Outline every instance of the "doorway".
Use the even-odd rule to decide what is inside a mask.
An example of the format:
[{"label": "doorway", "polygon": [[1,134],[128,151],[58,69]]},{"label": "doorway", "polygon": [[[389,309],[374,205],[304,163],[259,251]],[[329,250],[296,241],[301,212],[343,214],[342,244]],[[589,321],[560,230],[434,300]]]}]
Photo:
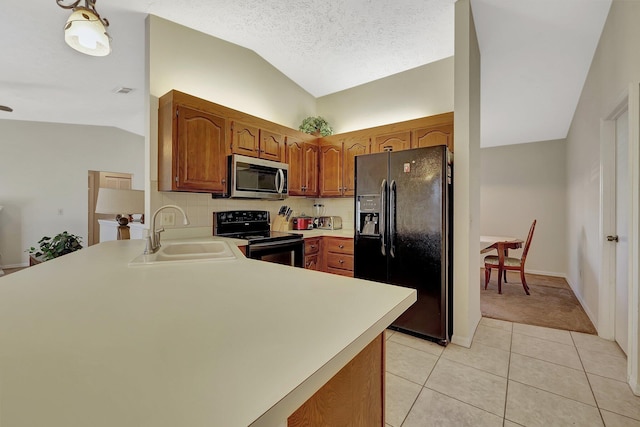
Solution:
[{"label": "doorway", "polygon": [[628,336],[629,332],[628,323],[629,290],[628,273],[629,261],[628,242],[628,212],[630,204],[629,199],[629,175],[628,130],[629,122],[628,107],[615,119],[615,201],[614,205],[615,211],[614,219],[615,223],[614,234],[607,237],[612,246],[611,251],[614,259],[612,272],[615,285],[615,301],[614,338],[626,355],[628,348]]},{"label": "doorway", "polygon": [[132,177],[132,173],[105,172],[103,171],[89,171],[88,172],[88,234],[87,245],[90,246],[99,242],[100,231],[98,219],[113,219],[113,215],[96,214],[95,211],[99,188],[126,189],[131,189]]},{"label": "doorway", "polygon": [[[640,364],[639,343],[640,321],[637,308],[639,301],[639,272],[638,255],[640,248],[639,218],[638,209],[640,197],[640,85],[633,82],[612,107],[609,114],[601,121],[601,139],[600,232],[601,262],[599,300],[598,333],[601,337],[616,341],[627,355],[627,370],[628,382],[635,394],[640,396]],[[621,178],[626,184],[626,188],[617,188],[616,177],[621,172],[626,178]],[[626,193],[626,205],[618,205],[616,192]],[[627,167],[626,172],[617,171],[616,160],[619,156],[621,163]],[[617,143],[621,143],[620,154],[617,153]],[[618,215],[618,210],[622,211],[623,216]],[[616,233],[620,233],[616,242]]]}]

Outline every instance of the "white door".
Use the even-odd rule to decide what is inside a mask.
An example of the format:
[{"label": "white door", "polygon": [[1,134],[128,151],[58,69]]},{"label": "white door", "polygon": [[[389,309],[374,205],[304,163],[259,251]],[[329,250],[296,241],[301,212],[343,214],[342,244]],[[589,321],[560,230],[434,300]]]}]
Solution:
[{"label": "white door", "polygon": [[629,202],[628,198],[629,188],[628,161],[629,157],[628,144],[628,111],[624,111],[616,120],[616,199],[615,210],[616,234],[619,240],[615,246],[615,281],[616,285],[615,306],[615,339],[626,355],[628,343],[628,257],[628,220]]}]

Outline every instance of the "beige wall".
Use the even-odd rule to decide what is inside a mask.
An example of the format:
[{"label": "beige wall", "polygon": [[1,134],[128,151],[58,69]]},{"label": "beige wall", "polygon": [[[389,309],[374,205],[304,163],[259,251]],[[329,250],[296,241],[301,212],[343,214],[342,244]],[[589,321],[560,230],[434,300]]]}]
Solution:
[{"label": "beige wall", "polygon": [[157,112],[158,98],[170,90],[174,89],[296,129],[304,117],[315,115],[316,99],[252,51],[154,16],[149,16],[148,26],[149,52],[150,115],[149,162],[150,214],[163,204],[177,204],[185,209],[191,220],[190,228],[206,227],[210,229],[212,225],[211,212],[230,209],[263,209],[276,213],[280,204],[292,205],[298,212],[309,211],[314,199],[292,199],[283,202],[247,201],[213,199],[207,194],[173,193],[157,193]]},{"label": "beige wall", "polygon": [[361,129],[453,111],[454,61],[452,57],[442,60],[333,94],[318,98],[316,111],[333,125],[335,133],[341,133]]},{"label": "beige wall", "polygon": [[640,60],[637,43],[640,38],[640,27],[637,23],[640,12],[640,2],[614,0],[599,43],[567,137],[568,235],[567,262],[568,266],[567,279],[597,326],[599,322],[600,266],[601,234],[599,230],[600,222],[600,121],[608,116],[616,103],[631,84],[640,82]]},{"label": "beige wall", "polygon": [[0,157],[0,203],[4,208],[0,215],[0,265],[7,267],[28,264],[28,254],[24,251],[32,246],[36,246],[39,239],[45,235],[50,236],[66,231],[81,236],[86,245],[88,229],[88,198],[87,187],[89,170],[133,173],[133,188],[140,189],[144,188],[144,138],[117,128],[96,126],[75,125],[9,120],[0,120],[0,134],[2,138],[2,153]]},{"label": "beige wall", "polygon": [[[526,270],[530,272],[560,276],[565,276],[566,270],[566,183],[566,152],[564,139],[481,149],[480,197],[481,215],[480,231],[482,235],[515,236],[525,240],[532,221],[537,218],[536,229],[526,264]],[[514,251],[514,256],[520,256],[522,250]]]},{"label": "beige wall", "polygon": [[154,16],[150,16],[149,54],[150,68],[150,95],[159,97],[171,90],[176,89],[225,106],[254,115],[273,122],[296,129],[305,117],[316,114],[316,99],[251,50],[239,46]]},{"label": "beige wall", "polygon": [[455,143],[453,237],[454,293],[454,320],[453,343],[469,347],[481,317],[480,308],[479,265],[480,206],[480,54],[477,37],[469,0],[458,0],[455,5],[455,121],[454,125]]}]

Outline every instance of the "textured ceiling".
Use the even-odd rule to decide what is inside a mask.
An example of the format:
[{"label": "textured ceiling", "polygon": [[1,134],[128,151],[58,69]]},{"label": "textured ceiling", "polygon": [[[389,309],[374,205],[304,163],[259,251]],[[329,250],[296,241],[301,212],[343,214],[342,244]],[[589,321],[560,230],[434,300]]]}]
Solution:
[{"label": "textured ceiling", "polygon": [[[454,0],[304,0],[289,2],[278,0],[145,0],[99,0],[97,10],[112,23],[108,30],[114,39],[112,55],[102,58],[87,57],[70,49],[63,42],[62,29],[69,12],[58,7],[53,0],[3,0],[0,4],[0,51],[3,57],[0,79],[0,104],[14,107],[14,113],[0,112],[0,118],[113,126],[143,135],[146,130],[144,115],[144,17],[150,13],[253,50],[314,96],[322,96],[451,56],[454,48]],[[611,0],[471,0],[482,56],[482,146],[565,138]],[[130,95],[115,94],[114,90],[121,86],[136,88]]]},{"label": "textured ceiling", "polygon": [[[454,0],[352,0],[348,1],[330,0],[323,1],[313,0],[289,1],[273,0],[256,2],[252,0],[223,1],[155,0],[150,9],[153,14],[253,50],[314,96],[319,97],[445,58],[454,55]],[[175,7],[181,3],[183,8]]]}]

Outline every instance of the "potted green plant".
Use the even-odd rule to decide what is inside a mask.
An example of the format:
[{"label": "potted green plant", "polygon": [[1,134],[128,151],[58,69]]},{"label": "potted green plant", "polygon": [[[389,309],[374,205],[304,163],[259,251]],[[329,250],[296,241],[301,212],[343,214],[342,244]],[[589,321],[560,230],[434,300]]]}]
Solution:
[{"label": "potted green plant", "polygon": [[51,238],[52,237],[45,236],[38,241],[39,247],[40,248],[30,247],[28,251],[34,263],[43,262],[78,250],[83,248],[80,236],[74,235],[64,231]]},{"label": "potted green plant", "polygon": [[306,133],[315,135],[328,136],[333,134],[333,131],[331,127],[325,119],[319,116],[315,117],[311,116],[304,119],[300,125],[299,130]]}]

